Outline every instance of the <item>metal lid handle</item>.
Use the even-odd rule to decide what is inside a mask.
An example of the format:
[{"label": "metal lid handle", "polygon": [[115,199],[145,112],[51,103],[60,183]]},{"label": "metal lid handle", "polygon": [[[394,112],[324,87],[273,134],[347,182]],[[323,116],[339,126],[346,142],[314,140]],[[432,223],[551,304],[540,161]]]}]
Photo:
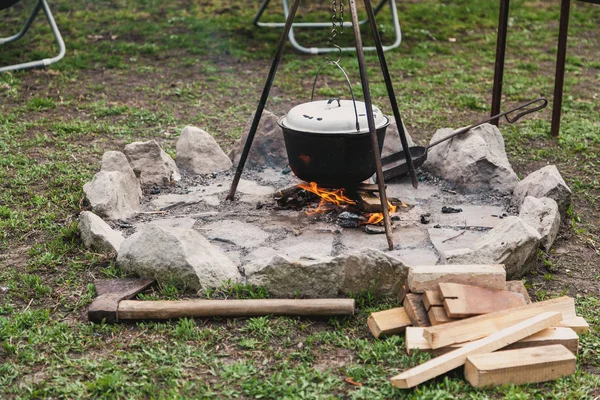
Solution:
[{"label": "metal lid handle", "polygon": [[[355,116],[356,124],[356,128],[357,132],[360,132],[360,129],[356,102],[353,90],[347,74],[341,65],[336,61],[327,60],[318,70],[314,80],[311,95],[310,101],[313,101],[316,83],[321,72],[324,67],[330,65],[335,65],[343,74],[351,94],[354,107]],[[341,107],[339,99],[334,99],[330,99],[328,104],[336,100],[338,101],[338,105]]]}]

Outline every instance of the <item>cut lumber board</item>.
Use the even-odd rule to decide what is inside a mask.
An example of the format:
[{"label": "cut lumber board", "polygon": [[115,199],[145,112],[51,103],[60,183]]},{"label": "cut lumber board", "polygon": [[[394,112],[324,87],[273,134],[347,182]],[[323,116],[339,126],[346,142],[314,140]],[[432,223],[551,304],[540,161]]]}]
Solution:
[{"label": "cut lumber board", "polygon": [[423,294],[407,293],[404,300],[403,305],[406,312],[408,316],[411,321],[413,326],[426,327],[431,326],[430,321],[422,301]]},{"label": "cut lumber board", "polygon": [[411,325],[411,321],[403,307],[399,307],[383,311],[371,313],[367,321],[367,324],[371,332],[375,338],[388,335],[397,334],[404,332],[406,327]]},{"label": "cut lumber board", "polygon": [[361,210],[368,213],[374,213],[381,212],[381,200],[374,194],[370,192],[364,191],[356,191],[357,199]]},{"label": "cut lumber board", "polygon": [[531,304],[531,299],[523,282],[519,280],[515,280],[513,281],[507,281],[505,285],[505,290],[516,293],[518,293],[522,294],[525,300],[526,304]]},{"label": "cut lumber board", "polygon": [[408,287],[406,281],[402,284],[402,285],[398,293],[398,301],[403,304],[406,294],[409,293]]},{"label": "cut lumber board", "polygon": [[443,299],[441,296],[439,291],[435,290],[427,290],[424,292],[423,303],[426,309],[428,312],[430,308],[434,306],[443,307],[444,305]]},{"label": "cut lumber board", "polygon": [[464,368],[464,374],[467,381],[474,387],[485,387],[509,384],[519,385],[523,384],[545,382],[573,374],[576,368],[576,357],[562,345],[552,345],[548,346],[503,351],[486,354],[476,354],[468,356]]},{"label": "cut lumber board", "polygon": [[443,299],[444,307],[449,318],[465,318],[473,316],[517,307],[527,305],[522,294],[503,290],[492,289],[476,286],[453,283],[439,282],[440,295]]},{"label": "cut lumber board", "polygon": [[558,298],[544,301],[506,310],[499,311],[452,322],[445,324],[426,328],[424,332],[424,336],[428,341],[433,349],[435,349],[457,343],[474,340],[487,336],[495,332],[532,317],[543,312],[561,312],[563,319],[567,319],[576,317],[574,300],[567,296]]},{"label": "cut lumber board", "polygon": [[582,317],[575,317],[571,318],[563,319],[563,320],[560,326],[567,327],[571,329],[578,334],[585,334],[589,333],[589,325],[586,320]]},{"label": "cut lumber board", "polygon": [[[574,354],[578,354],[579,339],[578,335],[572,329],[563,327],[550,327],[537,333],[505,347],[503,349],[511,349],[535,347],[558,344],[565,346],[570,351]],[[416,350],[433,354],[435,356],[443,354],[461,347],[468,343],[459,343],[433,350],[428,342],[423,336],[424,328],[418,327],[406,327],[405,340],[407,353],[410,355]]]},{"label": "cut lumber board", "polygon": [[576,355],[578,354],[579,338],[577,334],[572,329],[563,327],[551,327],[537,333],[520,341],[514,343],[504,348],[504,350],[555,345],[561,345],[568,349],[572,353]]},{"label": "cut lumber board", "polygon": [[433,326],[439,325],[459,320],[457,319],[449,317],[444,307],[434,306],[429,309],[427,313],[431,324]]},{"label": "cut lumber board", "polygon": [[558,324],[562,319],[561,313],[557,312],[546,312],[520,322],[498,331],[485,338],[469,343],[460,348],[428,361],[418,366],[408,370],[390,379],[392,385],[401,388],[410,388],[449,371],[464,364],[468,356],[476,354],[489,353],[536,333],[544,329]]},{"label": "cut lumber board", "polygon": [[418,266],[410,267],[407,280],[409,290],[414,293],[423,293],[427,290],[438,290],[438,284],[441,282],[446,282],[467,284],[501,290],[505,289],[506,279],[506,273],[504,268],[501,264],[489,265],[448,265]]}]

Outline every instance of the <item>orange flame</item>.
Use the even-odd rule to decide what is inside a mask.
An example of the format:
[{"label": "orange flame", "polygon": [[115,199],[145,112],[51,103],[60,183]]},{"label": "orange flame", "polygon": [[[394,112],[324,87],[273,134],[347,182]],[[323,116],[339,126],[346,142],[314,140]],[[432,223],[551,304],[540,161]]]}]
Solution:
[{"label": "orange flame", "polygon": [[[367,221],[361,223],[361,225],[375,225],[381,222],[384,218],[383,213],[371,213],[364,215],[368,218]],[[397,207],[388,201],[389,213],[390,214],[396,213]]]},{"label": "orange flame", "polygon": [[298,186],[303,189],[315,194],[321,198],[321,200],[317,208],[306,212],[307,215],[318,214],[324,213],[335,207],[338,207],[344,205],[354,205],[357,203],[344,194],[344,189],[327,190],[325,189],[319,188],[315,182],[311,182],[309,183],[300,183]]},{"label": "orange flame", "polygon": [[[317,183],[313,182],[308,183],[301,183],[297,186],[316,195],[321,198],[320,202],[317,208],[306,211],[306,215],[322,214],[341,206],[348,205],[357,205],[356,201],[353,200],[345,195],[345,189],[326,190],[318,187]],[[379,223],[383,220],[383,213],[369,213],[364,215],[368,219],[365,221],[360,223],[360,225],[375,225]],[[395,213],[398,207],[388,201],[389,211],[390,214]],[[406,207],[403,203],[402,205]]]}]

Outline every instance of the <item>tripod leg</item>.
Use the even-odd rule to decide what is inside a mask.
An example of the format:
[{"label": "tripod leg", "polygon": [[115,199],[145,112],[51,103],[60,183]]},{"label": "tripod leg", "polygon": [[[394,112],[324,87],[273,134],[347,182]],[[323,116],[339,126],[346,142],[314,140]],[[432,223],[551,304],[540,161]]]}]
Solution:
[{"label": "tripod leg", "polygon": [[414,188],[418,188],[418,182],[409,147],[403,123],[400,114],[387,64],[385,57],[380,34],[376,24],[375,15],[370,0],[364,0],[365,5],[378,56],[392,109],[397,125],[399,134],[409,170],[412,180],[412,184]]},{"label": "tripod leg", "polygon": [[[501,0],[500,5],[497,39],[495,66],[493,91],[492,96],[492,102],[491,117],[500,113],[502,92],[505,59],[507,36],[509,12],[509,0]],[[491,124],[498,126],[499,122],[499,118],[491,121]]]},{"label": "tripod leg", "polygon": [[301,0],[295,0],[292,6],[279,42],[279,44],[258,105],[254,117],[240,160],[237,167],[235,175],[226,198],[228,200],[233,200],[253,141],[255,135],[271,89],[282,55],[284,46],[300,1]]},{"label": "tripod leg", "polygon": [[360,28],[355,0],[350,0],[350,4],[353,27],[356,44],[356,50],[364,97],[365,102],[367,119],[371,138],[372,148],[376,164],[376,174],[382,210],[387,241],[390,250],[393,250],[393,242],[391,234],[392,229],[390,220],[389,211],[382,169],[381,159],[374,119],[372,105],[362,43]]}]

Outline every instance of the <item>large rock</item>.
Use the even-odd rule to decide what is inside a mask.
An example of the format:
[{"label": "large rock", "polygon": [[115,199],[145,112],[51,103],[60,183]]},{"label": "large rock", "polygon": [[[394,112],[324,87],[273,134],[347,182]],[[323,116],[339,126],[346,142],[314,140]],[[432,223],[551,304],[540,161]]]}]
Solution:
[{"label": "large rock", "polygon": [[315,298],[335,297],[341,295],[357,294],[367,290],[377,296],[389,296],[397,294],[407,277],[408,269],[402,262],[377,250],[371,249],[365,249],[360,252],[334,257],[322,257],[315,260],[299,260],[278,255],[268,259],[259,259],[244,266],[247,283],[264,287],[275,296],[288,297],[301,296]]},{"label": "large rock", "polygon": [[[388,116],[392,120],[386,131],[383,149],[382,150],[382,158],[398,152],[403,151],[403,149],[399,135],[398,131],[398,127],[396,122],[393,118]],[[406,134],[408,145],[409,147],[416,146],[412,139],[405,126],[404,130]]]},{"label": "large rock", "polygon": [[505,266],[507,279],[519,279],[534,265],[536,258],[541,236],[535,229],[518,217],[512,216],[506,218],[498,225],[476,241],[474,248],[470,249],[458,249],[442,252],[442,264],[501,264]]},{"label": "large rock", "polygon": [[559,212],[564,215],[568,208],[571,202],[571,190],[566,184],[556,166],[552,165],[548,165],[530,174],[515,187],[512,200],[513,205],[520,207],[527,196],[530,196],[538,198],[547,197],[555,200],[558,205]]},{"label": "large rock", "polygon": [[122,233],[114,230],[103,220],[94,213],[87,211],[83,211],[79,216],[79,228],[82,240],[85,246],[100,252],[117,253],[124,239]]},{"label": "large rock", "polygon": [[126,272],[135,274],[139,276],[155,278],[160,282],[172,282],[178,286],[195,290],[219,287],[226,281],[237,282],[241,280],[241,275],[232,261],[195,230],[162,227],[154,224],[149,224],[125,240],[121,246],[118,257],[117,262]]},{"label": "large rock", "polygon": [[83,188],[86,197],[95,213],[100,216],[110,219],[125,219],[133,216],[140,211],[140,200],[142,196],[141,188],[138,180],[126,157],[123,153],[116,151],[109,151],[103,154],[101,170],[94,177],[92,181],[85,184]]},{"label": "large rock", "polygon": [[198,174],[207,174],[229,170],[232,166],[231,160],[226,155],[212,136],[205,131],[196,127],[188,126],[183,129],[176,145],[176,161],[178,166],[182,169]]},{"label": "large rock", "polygon": [[[497,127],[489,124],[484,124],[456,137],[430,148],[427,160],[423,166],[425,170],[450,182],[458,189],[466,192],[485,191],[495,191],[504,195],[512,193],[513,189],[518,184],[518,178],[511,166],[506,155],[503,137]],[[455,131],[446,128],[438,130],[430,141],[432,143],[449,135]]]},{"label": "large rock", "polygon": [[160,146],[154,139],[146,142],[134,142],[125,146],[124,153],[137,176],[139,177],[141,184],[145,186],[152,185],[167,186],[180,180],[181,176],[175,162]]},{"label": "large rock", "polygon": [[559,230],[561,218],[556,201],[550,198],[545,197],[538,199],[528,195],[521,206],[519,217],[529,225],[536,229],[541,236],[541,247],[548,251],[556,238]]},{"label": "large rock", "polygon": [[[264,167],[283,168],[287,166],[288,162],[284,139],[282,130],[277,123],[278,117],[269,111],[264,110],[246,162],[246,166],[251,167]],[[230,158],[236,166],[239,162],[254,116],[254,113],[244,128],[242,136],[235,142],[229,154]]]},{"label": "large rock", "polygon": [[341,288],[341,284],[344,278],[344,267],[339,259],[328,257],[308,261],[289,258],[285,256],[277,255],[271,258],[257,260],[243,266],[246,277],[246,282],[252,285],[265,287],[271,294],[277,297],[294,297],[298,295],[310,298],[328,298],[338,296]]}]

